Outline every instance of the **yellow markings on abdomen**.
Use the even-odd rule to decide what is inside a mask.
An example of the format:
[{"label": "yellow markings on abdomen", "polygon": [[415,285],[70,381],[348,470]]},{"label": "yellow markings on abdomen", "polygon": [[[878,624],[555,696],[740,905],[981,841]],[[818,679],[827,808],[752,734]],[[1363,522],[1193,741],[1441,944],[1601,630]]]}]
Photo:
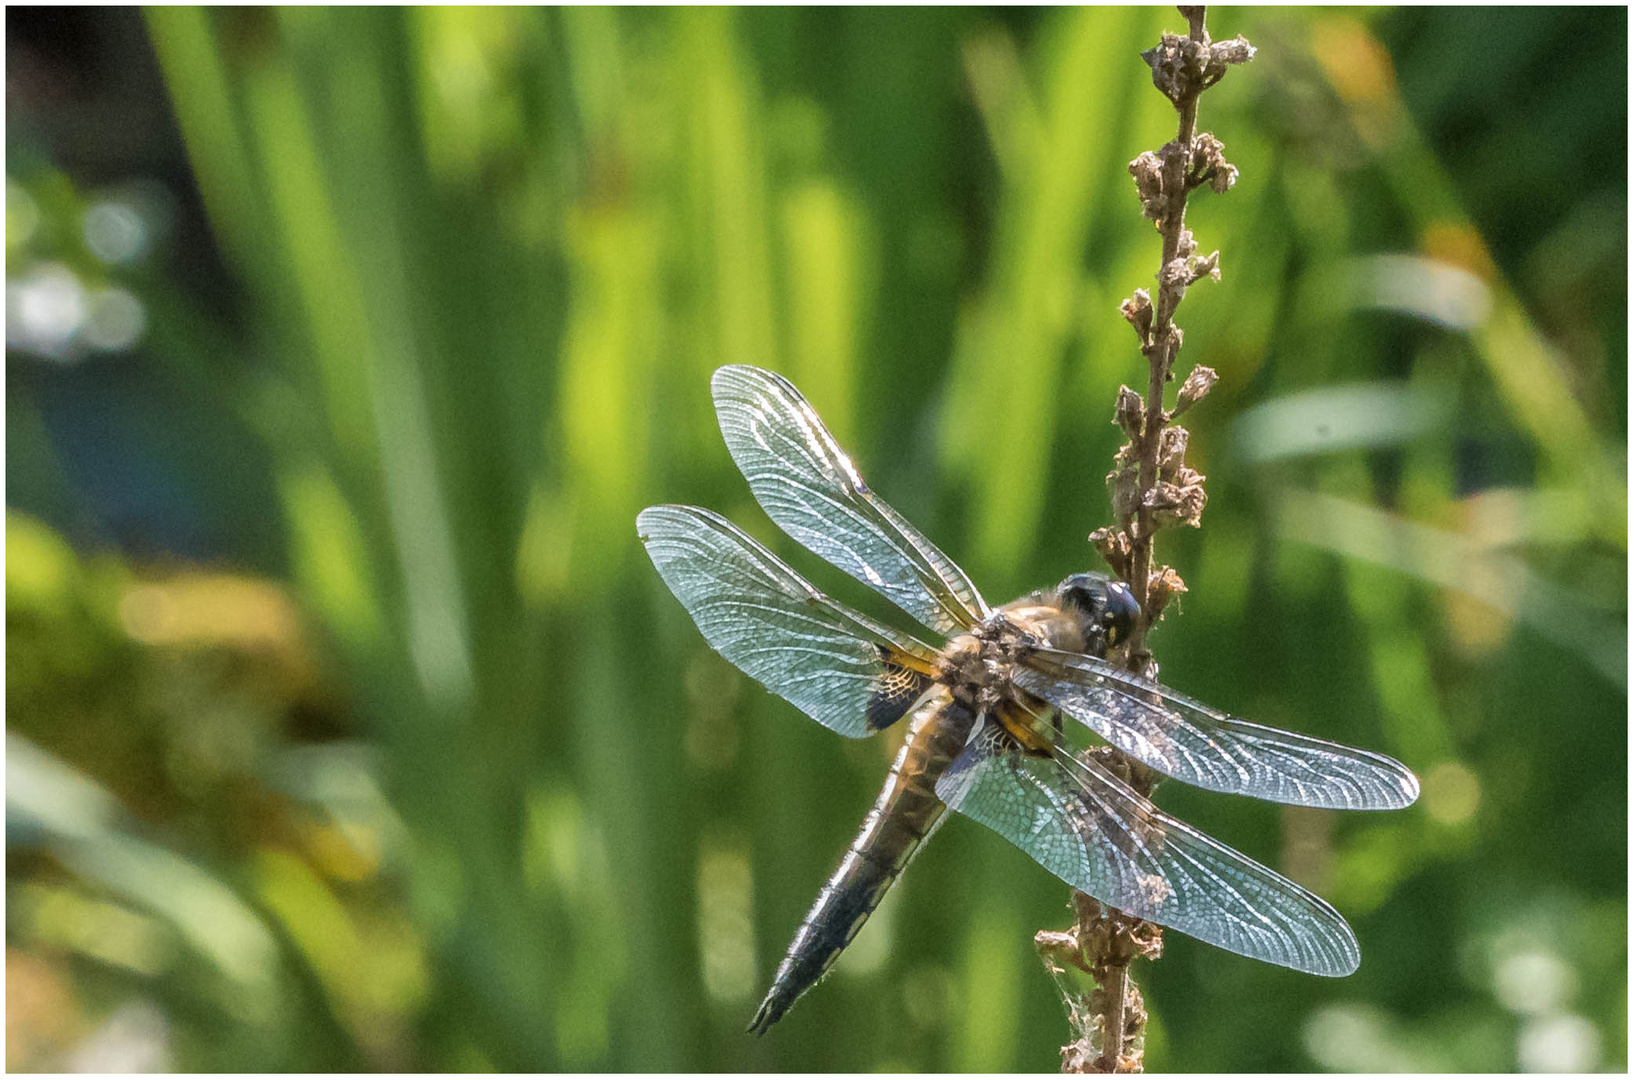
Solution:
[{"label": "yellow markings on abdomen", "polygon": [[1027,753],[1036,756],[1047,756],[1055,742],[1048,732],[1042,728],[1038,717],[1017,703],[1011,702],[1000,707],[993,716],[997,721]]}]

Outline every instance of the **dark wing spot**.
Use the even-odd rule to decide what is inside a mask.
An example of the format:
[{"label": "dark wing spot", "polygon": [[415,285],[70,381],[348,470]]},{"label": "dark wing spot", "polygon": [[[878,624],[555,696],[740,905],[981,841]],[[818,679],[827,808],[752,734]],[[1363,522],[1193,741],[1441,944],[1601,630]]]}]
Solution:
[{"label": "dark wing spot", "polygon": [[898,721],[918,699],[929,685],[930,677],[901,666],[887,662],[883,673],[877,678],[865,712],[867,722],[873,730],[883,730]]}]

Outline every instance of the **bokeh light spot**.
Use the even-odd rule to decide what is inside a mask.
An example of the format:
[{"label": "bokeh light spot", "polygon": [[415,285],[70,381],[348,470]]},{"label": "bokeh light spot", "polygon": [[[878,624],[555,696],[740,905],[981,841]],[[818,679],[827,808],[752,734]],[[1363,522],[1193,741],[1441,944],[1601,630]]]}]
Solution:
[{"label": "bokeh light spot", "polygon": [[136,999],[120,1005],[70,1053],[66,1066],[67,1071],[86,1073],[160,1073],[172,1071],[171,1025],[163,1011],[154,1003],[146,999]]},{"label": "bokeh light spot", "polygon": [[1480,806],[1481,792],[1479,779],[1471,769],[1459,762],[1448,760],[1431,769],[1424,778],[1423,795],[1425,810],[1435,821],[1450,825],[1464,824],[1473,818]]},{"label": "bokeh light spot", "polygon": [[19,252],[25,249],[35,233],[41,217],[37,202],[25,188],[8,177],[6,188],[6,249],[8,253]]},{"label": "bokeh light spot", "polygon": [[146,312],[144,306],[135,296],[125,289],[115,287],[96,290],[88,295],[82,338],[90,347],[107,352],[125,351],[139,342],[146,328]]},{"label": "bokeh light spot", "polygon": [[68,353],[69,343],[84,323],[87,306],[86,292],[78,277],[63,264],[52,262],[34,267],[17,282],[7,284],[7,343],[53,359],[67,360],[78,359]]},{"label": "bokeh light spot", "polygon": [[524,843],[524,875],[530,887],[536,889],[552,885],[571,901],[579,898],[581,881],[580,867],[585,825],[583,808],[575,793],[559,787],[537,789],[529,794],[526,837]]},{"label": "bokeh light spot", "polygon": [[907,975],[902,984],[904,1004],[908,1018],[917,1026],[934,1029],[944,1023],[952,1007],[956,986],[951,974],[941,966],[927,966],[915,970]]},{"label": "bokeh light spot", "polygon": [[697,883],[699,944],[705,992],[718,1001],[733,1002],[746,998],[753,991],[756,968],[753,927],[753,872],[745,844],[717,840],[705,843],[700,854]]},{"label": "bokeh light spot", "polygon": [[47,609],[55,614],[70,604],[78,568],[74,552],[52,529],[32,517],[8,509],[6,520],[6,541],[7,555],[5,573],[8,612]]},{"label": "bokeh light spot", "polygon": [[1338,1003],[1318,1009],[1306,1022],[1303,1034],[1307,1052],[1324,1068],[1339,1071],[1364,1072],[1417,1071],[1412,1056],[1393,1038],[1389,1017],[1376,1007],[1357,1003]]},{"label": "bokeh light spot", "polygon": [[1494,968],[1494,990],[1500,1001],[1513,1012],[1528,1015],[1538,1015],[1555,1012],[1570,1000],[1576,989],[1576,975],[1571,966],[1554,953],[1540,948],[1529,948],[1504,956]]},{"label": "bokeh light spot", "polygon": [[82,230],[86,246],[96,257],[106,263],[117,264],[130,262],[140,257],[148,248],[149,232],[146,221],[136,209],[122,202],[106,201],[95,204],[85,213]]},{"label": "bokeh light spot", "polygon": [[687,722],[685,744],[688,759],[700,768],[715,770],[729,768],[735,757],[739,741],[735,712],[736,703],[741,695],[743,680],[736,670],[713,654],[699,650],[687,666],[684,683],[690,708]]},{"label": "bokeh light spot", "polygon": [[1531,1021],[1523,1026],[1518,1038],[1517,1055],[1520,1069],[1527,1072],[1560,1072],[1579,1073],[1593,1070],[1600,1063],[1601,1039],[1598,1029],[1587,1019],[1577,1014],[1567,1014]]}]

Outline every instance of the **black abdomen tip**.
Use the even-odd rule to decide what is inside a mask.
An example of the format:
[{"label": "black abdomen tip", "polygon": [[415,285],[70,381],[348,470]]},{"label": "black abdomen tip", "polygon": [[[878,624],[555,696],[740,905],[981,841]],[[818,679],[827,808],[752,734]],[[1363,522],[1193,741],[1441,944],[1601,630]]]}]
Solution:
[{"label": "black abdomen tip", "polygon": [[774,986],[761,1004],[746,1030],[750,1034],[761,1036],[785,1014],[789,1004],[779,993],[779,988]]}]

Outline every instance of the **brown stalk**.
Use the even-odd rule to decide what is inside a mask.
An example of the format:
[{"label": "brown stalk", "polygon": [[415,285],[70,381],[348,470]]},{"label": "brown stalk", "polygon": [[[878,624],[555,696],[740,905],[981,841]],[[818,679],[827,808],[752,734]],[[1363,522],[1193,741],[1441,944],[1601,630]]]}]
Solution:
[{"label": "brown stalk", "polygon": [[[1177,136],[1158,151],[1142,153],[1130,165],[1145,216],[1154,221],[1163,239],[1156,302],[1142,289],[1123,302],[1122,313],[1136,331],[1149,371],[1145,398],[1126,386],[1120,389],[1114,418],[1130,440],[1119,450],[1107,479],[1116,526],[1097,530],[1089,537],[1119,577],[1130,583],[1143,612],[1123,653],[1125,667],[1155,680],[1158,671],[1145,639],[1171,597],[1186,590],[1183,581],[1170,566],[1154,566],[1153,537],[1160,529],[1181,524],[1197,526],[1206,499],[1202,476],[1184,465],[1188,433],[1172,421],[1208,393],[1217,376],[1200,365],[1185,378],[1172,411],[1164,408],[1164,396],[1183,337],[1173,317],[1190,284],[1219,276],[1219,252],[1202,257],[1184,220],[1188,194],[1205,185],[1222,195],[1236,180],[1237,170],[1225,160],[1221,143],[1209,133],[1197,134],[1198,98],[1233,65],[1252,59],[1254,49],[1240,37],[1216,44],[1207,37],[1204,6],[1180,6],[1189,28],[1186,37],[1165,33],[1158,47],[1141,54],[1152,70],[1153,84],[1171,100],[1178,114]],[[1139,989],[1130,978],[1129,963],[1137,956],[1154,959],[1161,953],[1161,929],[1074,891],[1072,901],[1077,920],[1071,932],[1041,931],[1034,939],[1044,963],[1062,989],[1077,1038],[1061,1050],[1064,1072],[1142,1072],[1146,1012]],[[1151,770],[1105,746],[1089,752],[1143,795],[1149,795],[1159,779]],[[1091,976],[1097,988],[1088,994],[1072,994],[1060,979],[1067,965]]]}]

